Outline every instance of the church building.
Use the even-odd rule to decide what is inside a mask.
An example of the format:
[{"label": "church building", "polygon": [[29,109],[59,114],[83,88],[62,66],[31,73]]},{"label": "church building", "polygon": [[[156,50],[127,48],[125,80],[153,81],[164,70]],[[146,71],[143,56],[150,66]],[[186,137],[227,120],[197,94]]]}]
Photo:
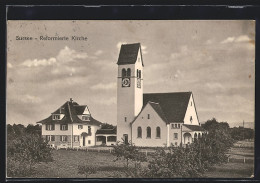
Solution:
[{"label": "church building", "polygon": [[168,146],[172,145],[177,146],[193,143],[194,139],[199,138],[206,133],[199,121],[192,92],[151,93],[143,93],[144,79],[144,63],[142,55],[141,43],[136,43],[134,44],[123,44],[121,47],[117,64],[118,66],[117,91],[117,141],[123,141],[126,143],[130,142],[138,146],[151,147]]}]

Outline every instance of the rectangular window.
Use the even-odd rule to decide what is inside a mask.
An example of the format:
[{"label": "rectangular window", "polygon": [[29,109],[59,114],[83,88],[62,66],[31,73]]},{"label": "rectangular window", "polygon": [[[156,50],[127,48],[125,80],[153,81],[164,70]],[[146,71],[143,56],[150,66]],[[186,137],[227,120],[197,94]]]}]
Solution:
[{"label": "rectangular window", "polygon": [[68,130],[68,125],[66,123],[65,125],[63,124],[60,125],[60,130],[64,131],[67,130]]},{"label": "rectangular window", "polygon": [[89,116],[85,115],[83,117],[82,115],[82,120],[85,121],[89,121],[89,119],[90,121]]},{"label": "rectangular window", "polygon": [[55,141],[55,136],[51,135],[47,135],[46,138],[47,141]]},{"label": "rectangular window", "polygon": [[51,131],[55,130],[55,125],[53,124],[46,124],[46,129],[47,131]]},{"label": "rectangular window", "polygon": [[88,134],[91,134],[91,126],[88,126]]},{"label": "rectangular window", "polygon": [[178,124],[178,128],[180,128],[180,124]]},{"label": "rectangular window", "polygon": [[60,136],[60,141],[66,142],[67,140],[67,136]]},{"label": "rectangular window", "polygon": [[171,128],[173,129],[174,128],[174,124],[171,124]]},{"label": "rectangular window", "polygon": [[79,136],[74,136],[74,142],[78,142],[79,140]]},{"label": "rectangular window", "polygon": [[149,113],[147,117],[148,117],[149,120],[150,118],[150,114]]},{"label": "rectangular window", "polygon": [[83,129],[83,125],[78,125],[78,129]]},{"label": "rectangular window", "polygon": [[58,114],[53,114],[53,120],[60,120],[60,115]]},{"label": "rectangular window", "polygon": [[175,128],[177,128],[177,124],[175,124]]},{"label": "rectangular window", "polygon": [[125,119],[125,122],[127,122],[127,117],[123,118]]},{"label": "rectangular window", "polygon": [[88,140],[88,144],[91,144],[91,140]]},{"label": "rectangular window", "polygon": [[178,139],[178,133],[174,133],[174,138],[175,140]]}]

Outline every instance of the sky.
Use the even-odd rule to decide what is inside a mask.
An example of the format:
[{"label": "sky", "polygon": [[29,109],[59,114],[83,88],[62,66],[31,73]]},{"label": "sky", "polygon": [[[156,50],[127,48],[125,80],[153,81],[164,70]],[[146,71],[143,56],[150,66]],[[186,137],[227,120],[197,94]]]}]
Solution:
[{"label": "sky", "polygon": [[[214,117],[219,121],[228,122],[231,126],[239,122],[254,122],[255,90],[255,22],[247,20],[219,21],[183,21],[161,20],[145,21],[141,20],[135,21],[106,21],[88,20],[74,21],[8,21],[7,28],[7,124],[36,124],[36,122],[46,118],[63,104],[71,98],[81,105],[87,105],[93,117],[100,121],[116,125],[117,61],[121,44],[132,43],[141,43],[144,65],[144,93],[183,92],[192,91],[200,122],[204,122]],[[87,37],[87,41],[43,41],[38,38],[41,36],[82,36]],[[33,40],[16,40],[16,35],[21,37],[28,36],[33,37]]]}]

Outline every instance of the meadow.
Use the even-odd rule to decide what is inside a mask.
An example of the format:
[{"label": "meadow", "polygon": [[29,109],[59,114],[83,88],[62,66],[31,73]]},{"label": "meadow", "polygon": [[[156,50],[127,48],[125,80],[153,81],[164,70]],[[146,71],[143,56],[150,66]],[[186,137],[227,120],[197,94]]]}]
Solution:
[{"label": "meadow", "polygon": [[[85,176],[78,173],[78,165],[89,165],[97,167],[98,171],[94,174],[89,175],[88,178],[123,178],[123,171],[126,171],[125,165],[125,161],[121,160],[115,161],[116,157],[111,154],[110,151],[102,152],[104,149],[94,152],[95,151],[77,150],[65,150],[62,149],[58,150],[53,150],[53,155],[54,161],[47,163],[41,163],[36,165],[32,177],[37,178],[85,178]],[[229,153],[230,158],[228,163],[220,165],[216,165],[206,172],[203,177],[208,178],[249,178],[252,176],[254,168],[254,149],[246,147],[241,148],[237,147],[232,147]]]}]

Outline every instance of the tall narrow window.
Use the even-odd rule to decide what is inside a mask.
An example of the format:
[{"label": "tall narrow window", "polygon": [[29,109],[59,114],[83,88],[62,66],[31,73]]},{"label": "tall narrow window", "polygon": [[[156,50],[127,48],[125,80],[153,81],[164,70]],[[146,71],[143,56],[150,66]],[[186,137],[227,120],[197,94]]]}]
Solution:
[{"label": "tall narrow window", "polygon": [[88,126],[88,132],[90,135],[91,131],[91,126]]},{"label": "tall narrow window", "polygon": [[141,70],[139,70],[139,78],[141,78]]},{"label": "tall narrow window", "polygon": [[137,136],[138,138],[142,138],[142,129],[143,128],[139,127],[137,129]]},{"label": "tall narrow window", "polygon": [[126,69],[124,67],[122,70],[122,77],[126,77]]},{"label": "tall narrow window", "polygon": [[125,122],[127,122],[127,117],[123,118],[125,119]]},{"label": "tall narrow window", "polygon": [[147,127],[147,138],[151,138],[151,128],[149,127]]},{"label": "tall narrow window", "polygon": [[177,140],[178,138],[178,133],[174,133],[174,139]]},{"label": "tall narrow window", "polygon": [[161,137],[161,132],[160,127],[157,127],[156,130],[156,137],[159,138]]},{"label": "tall narrow window", "polygon": [[190,116],[190,120],[191,124],[193,120],[192,117],[193,116]]},{"label": "tall narrow window", "polygon": [[150,119],[150,114],[147,115],[148,119]]},{"label": "tall narrow window", "polygon": [[137,68],[137,74],[136,75],[138,79],[139,77],[139,70]]},{"label": "tall narrow window", "polygon": [[131,75],[131,69],[129,67],[127,70],[127,77],[130,77]]}]

